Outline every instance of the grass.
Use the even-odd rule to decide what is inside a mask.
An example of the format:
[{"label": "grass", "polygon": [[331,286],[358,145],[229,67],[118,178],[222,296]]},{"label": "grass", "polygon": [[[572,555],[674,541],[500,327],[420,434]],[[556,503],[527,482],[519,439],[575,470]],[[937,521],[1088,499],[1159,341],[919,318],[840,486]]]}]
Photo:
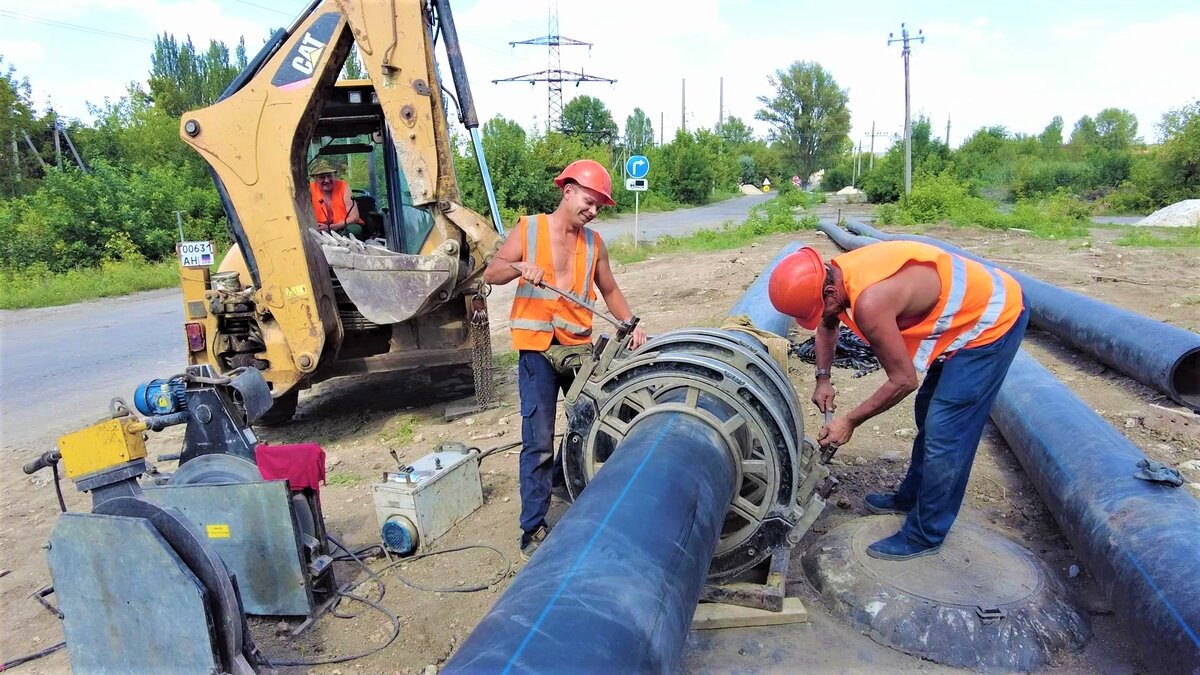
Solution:
[{"label": "grass", "polygon": [[619,263],[626,264],[643,261],[656,256],[686,252],[706,252],[738,248],[760,237],[781,233],[816,229],[818,220],[816,216],[796,217],[792,209],[798,206],[808,207],[809,199],[803,192],[792,191],[753,208],[745,222],[738,224],[728,220],[720,229],[703,229],[685,236],[663,236],[652,243],[635,246],[633,238],[628,235],[617,238],[608,244],[610,257]]},{"label": "grass", "polygon": [[[1127,228],[1125,234],[1115,240],[1115,244],[1122,246],[1139,247],[1200,247],[1200,226],[1195,227],[1175,228]],[[1168,236],[1157,236],[1160,232]]]},{"label": "grass", "polygon": [[1183,299],[1183,304],[1190,305],[1196,305],[1200,304],[1200,293],[1195,295],[1188,296]]},{"label": "grass", "polygon": [[353,473],[345,472],[334,472],[327,475],[325,482],[327,486],[338,486],[351,487],[355,486],[361,482],[361,477]]},{"label": "grass", "polygon": [[380,441],[389,445],[403,445],[409,443],[412,439],[415,433],[416,427],[420,421],[419,417],[412,415],[400,415],[397,424],[394,428],[384,430],[380,436]]},{"label": "grass", "polygon": [[0,271],[0,309],[17,309],[63,305],[99,298],[126,295],[134,292],[172,287],[179,285],[179,266],[176,260],[157,263],[135,262],[108,262],[98,268],[74,269],[64,273],[52,273],[40,267],[21,271],[8,270]]},{"label": "grass", "polygon": [[499,368],[511,368],[516,366],[519,360],[519,352],[515,351],[510,351],[499,354],[494,354],[493,358],[496,366]]}]

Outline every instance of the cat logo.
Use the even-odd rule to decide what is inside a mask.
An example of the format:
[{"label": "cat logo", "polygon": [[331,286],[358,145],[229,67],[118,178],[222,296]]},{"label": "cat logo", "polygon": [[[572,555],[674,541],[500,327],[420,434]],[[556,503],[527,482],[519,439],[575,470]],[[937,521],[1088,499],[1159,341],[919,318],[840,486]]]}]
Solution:
[{"label": "cat logo", "polygon": [[292,61],[292,66],[297,70],[307,75],[312,75],[316,64],[319,60],[326,43],[314,38],[311,33],[306,33],[301,43],[296,50],[296,55]]}]

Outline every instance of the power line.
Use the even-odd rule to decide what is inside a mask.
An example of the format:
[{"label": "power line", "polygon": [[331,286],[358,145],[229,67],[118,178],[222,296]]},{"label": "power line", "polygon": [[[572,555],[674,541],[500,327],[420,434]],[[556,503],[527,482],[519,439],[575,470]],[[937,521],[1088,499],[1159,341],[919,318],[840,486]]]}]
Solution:
[{"label": "power line", "polygon": [[290,17],[294,16],[296,12],[288,12],[271,7],[257,4],[246,0],[236,0],[237,2],[264,10],[273,12],[282,15]]},{"label": "power line", "polygon": [[136,36],[75,24],[23,14],[6,10],[0,10],[0,15],[7,16],[21,20],[98,35],[148,44],[154,44],[154,40]]},{"label": "power line", "polygon": [[593,44],[560,35],[557,1],[553,0],[550,7],[548,32],[545,36],[519,41],[510,42],[510,46],[523,45],[544,46],[548,48],[548,68],[543,71],[501,79],[493,80],[493,84],[501,82],[527,82],[532,85],[537,82],[546,82],[548,86],[547,115],[547,130],[562,130],[563,98],[562,90],[564,82],[574,82],[577,87],[584,82],[602,82],[615,83],[617,80],[577,72],[561,70],[560,46],[586,46],[590,49]]}]

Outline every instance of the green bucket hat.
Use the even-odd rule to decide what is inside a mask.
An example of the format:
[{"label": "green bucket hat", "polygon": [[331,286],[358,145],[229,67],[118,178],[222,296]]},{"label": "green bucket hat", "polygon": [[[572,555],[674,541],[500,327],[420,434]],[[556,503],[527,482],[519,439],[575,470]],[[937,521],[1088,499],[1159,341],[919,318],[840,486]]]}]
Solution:
[{"label": "green bucket hat", "polygon": [[335,168],[328,160],[322,159],[317,159],[311,166],[309,172],[310,177],[328,173],[331,174],[336,174],[337,172]]}]

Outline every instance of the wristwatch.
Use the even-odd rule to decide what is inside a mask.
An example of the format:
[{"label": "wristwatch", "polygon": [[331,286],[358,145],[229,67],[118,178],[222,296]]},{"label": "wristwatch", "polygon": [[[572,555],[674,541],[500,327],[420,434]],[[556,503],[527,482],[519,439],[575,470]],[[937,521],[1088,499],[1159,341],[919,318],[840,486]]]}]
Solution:
[{"label": "wristwatch", "polygon": [[831,377],[831,372],[827,369],[817,369],[815,372],[815,379],[819,379],[823,376],[827,377]]}]

